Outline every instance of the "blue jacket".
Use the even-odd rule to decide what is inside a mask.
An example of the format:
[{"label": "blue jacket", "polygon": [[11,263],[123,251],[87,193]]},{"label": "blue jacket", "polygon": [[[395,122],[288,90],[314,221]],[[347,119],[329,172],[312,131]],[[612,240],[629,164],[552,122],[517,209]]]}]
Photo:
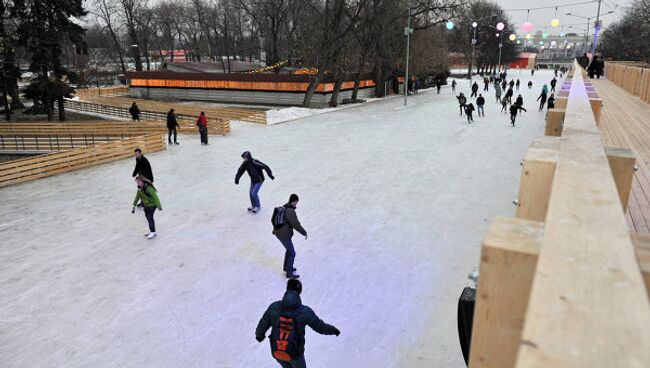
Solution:
[{"label": "blue jacket", "polygon": [[275,328],[278,320],[283,310],[287,312],[291,313],[301,308],[295,317],[294,326],[298,341],[299,354],[304,355],[305,335],[305,327],[308,326],[318,333],[325,335],[335,335],[340,332],[333,326],[326,323],[320,319],[310,307],[302,305],[299,294],[294,291],[287,291],[284,295],[282,300],[272,303],[267,309],[260,320],[256,329],[256,336],[261,342],[269,328]]}]

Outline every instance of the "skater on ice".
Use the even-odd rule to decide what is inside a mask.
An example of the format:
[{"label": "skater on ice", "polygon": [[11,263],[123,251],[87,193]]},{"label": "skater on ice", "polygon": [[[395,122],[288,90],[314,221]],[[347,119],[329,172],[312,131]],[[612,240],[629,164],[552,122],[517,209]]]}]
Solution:
[{"label": "skater on ice", "polygon": [[516,107],[517,106],[519,113],[522,110],[526,112],[528,111],[523,107],[524,102],[523,98],[521,94],[519,94],[515,102]]},{"label": "skater on ice", "polygon": [[467,102],[467,99],[462,92],[457,96],[456,97],[459,103],[460,113],[461,117],[463,115],[465,106]]},{"label": "skater on ice", "polygon": [[468,103],[470,104],[465,105],[465,115],[466,113],[468,123],[474,122],[473,116],[473,112],[475,109],[473,104],[472,103]]},{"label": "skater on ice", "polygon": [[138,175],[135,180],[138,189],[135,198],[133,202],[132,213],[135,213],[135,208],[140,200],[143,204],[145,216],[147,220],[149,228],[149,233],[145,234],[146,239],[153,239],[156,235],[156,231],[154,217],[154,213],[156,209],[162,211],[162,207],[155,188],[152,182],[145,177]]},{"label": "skater on ice", "polygon": [[527,86],[528,86],[529,89],[532,89],[533,85],[533,82],[531,81],[529,81]]},{"label": "skater on ice", "polygon": [[501,99],[502,91],[501,87],[499,83],[495,83],[495,92],[496,102],[501,102]]},{"label": "skater on ice", "polygon": [[472,97],[476,97],[478,92],[479,87],[477,83],[475,82],[474,82],[471,88],[471,93],[470,98]]},{"label": "skater on ice", "polygon": [[207,119],[205,116],[204,112],[201,112],[196,122],[197,127],[198,125],[200,135],[201,143],[201,145],[208,145],[208,132]]},{"label": "skater on ice", "polygon": [[479,94],[479,96],[476,101],[477,106],[477,110],[478,116],[485,116],[484,113],[485,98],[481,95],[483,94]]},{"label": "skater on ice", "polygon": [[149,181],[154,182],[154,179],[151,166],[148,160],[142,153],[141,148],[135,148],[134,152],[136,160],[136,165],[132,174],[132,177],[139,175],[143,176],[149,180]]},{"label": "skater on ice", "polygon": [[516,81],[515,87],[516,85],[516,90],[519,91],[520,89],[520,81],[518,78]]},{"label": "skater on ice", "polygon": [[510,107],[510,117],[511,123],[513,127],[515,126],[515,122],[518,112],[518,108],[516,104],[512,104]]},{"label": "skater on ice", "polygon": [[306,363],[304,355],[305,349],[305,331],[307,326],[319,334],[340,336],[340,332],[337,328],[326,323],[318,317],[312,309],[302,304],[300,296],[302,289],[302,283],[296,279],[290,279],[287,283],[286,291],[282,299],[271,304],[264,313],[257,326],[255,333],[256,340],[261,343],[266,337],[267,332],[271,327],[271,333],[268,337],[270,341],[272,355],[282,368],[306,368]]},{"label": "skater on ice", "polygon": [[555,106],[555,101],[554,94],[551,94],[549,98],[548,99],[547,105],[547,109],[553,109]]},{"label": "skater on ice", "polygon": [[454,93],[455,94],[457,83],[455,80],[455,78],[452,82],[451,87],[452,85],[452,93]]},{"label": "skater on ice", "polygon": [[540,95],[537,99],[537,101],[540,101],[539,111],[542,111],[547,101],[547,94],[542,91]]},{"label": "skater on ice", "polygon": [[296,214],[296,209],[299,202],[299,197],[295,194],[291,194],[288,203],[283,206],[275,208],[272,215],[273,233],[281,243],[285,249],[285,253],[283,265],[283,271],[287,278],[298,278],[297,270],[294,266],[296,253],[292,240],[294,233],[294,229],[307,239],[309,238],[306,231],[302,226]]},{"label": "skater on ice", "polygon": [[[175,115],[175,110],[173,108],[168,112],[167,117],[168,139],[168,144],[172,144],[178,145],[177,138],[177,128],[181,128],[180,127],[177,122],[176,113]],[[173,136],[173,143],[172,140],[172,134]]]},{"label": "skater on ice", "polygon": [[250,185],[249,194],[251,205],[248,209],[249,212],[256,213],[261,209],[261,206],[258,193],[265,179],[264,174],[264,170],[273,181],[275,179],[269,166],[258,160],[254,159],[249,151],[244,151],[241,156],[243,161],[238,170],[235,177],[235,184],[238,185],[240,179],[244,172],[248,173],[251,181]]},{"label": "skater on ice", "polygon": [[557,84],[557,80],[558,79],[554,78],[550,81],[551,88],[551,92],[555,92],[556,84]]},{"label": "skater on ice", "polygon": [[134,122],[136,121],[140,121],[140,111],[136,103],[137,102],[133,102],[131,107],[129,108],[129,112],[132,118],[133,123]]}]

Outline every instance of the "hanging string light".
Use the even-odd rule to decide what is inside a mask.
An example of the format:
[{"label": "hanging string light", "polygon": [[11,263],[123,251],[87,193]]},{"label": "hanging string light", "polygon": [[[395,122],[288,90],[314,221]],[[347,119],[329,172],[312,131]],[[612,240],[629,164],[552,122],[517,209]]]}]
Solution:
[{"label": "hanging string light", "polygon": [[516,36],[515,34],[511,34],[509,37],[510,41],[514,41],[516,40]]},{"label": "hanging string light", "polygon": [[[553,18],[550,24],[554,28],[559,27],[560,23],[559,19],[557,19],[557,12],[558,8],[556,5],[555,10],[554,20]],[[556,4],[557,6],[557,1]]]},{"label": "hanging string light", "polygon": [[523,23],[521,27],[523,32],[526,33],[527,33],[531,32],[533,28],[533,24],[529,22],[530,8],[527,12],[527,17],[526,22]]}]

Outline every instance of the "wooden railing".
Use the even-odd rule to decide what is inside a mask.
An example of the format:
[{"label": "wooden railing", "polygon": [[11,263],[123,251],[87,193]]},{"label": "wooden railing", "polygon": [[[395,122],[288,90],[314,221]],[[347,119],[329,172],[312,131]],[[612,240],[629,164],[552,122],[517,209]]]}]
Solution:
[{"label": "wooden railing", "polygon": [[[127,107],[120,107],[109,105],[88,102],[65,100],[65,107],[69,109],[100,114],[132,119]],[[182,134],[196,134],[198,130],[195,123],[197,117],[187,115],[177,114],[177,120],[180,127],[178,132]],[[230,121],[225,119],[210,119],[208,122],[208,132],[212,135],[226,135],[230,133]],[[159,126],[166,128],[166,120],[167,112],[144,110],[140,109],[140,120],[151,120],[156,121]]]},{"label": "wooden railing", "polygon": [[483,242],[470,355],[470,367],[518,368],[539,367],[558,368],[603,367],[650,367],[650,307],[648,288],[642,276],[650,283],[650,257],[636,259],[640,245],[633,243],[626,222],[624,210],[634,169],[634,158],[629,151],[604,146],[597,126],[602,103],[579,67],[574,62],[574,70],[563,86],[556,101],[557,109],[549,112],[546,131],[554,134],[535,140],[524,158],[516,218],[496,218]]},{"label": "wooden railing", "polygon": [[74,95],[82,99],[86,99],[91,97],[100,96],[113,96],[128,95],[129,91],[129,87],[125,85],[123,86],[99,87],[81,88],[77,88]]},{"label": "wooden railing", "polygon": [[642,101],[650,103],[650,68],[647,64],[641,63],[626,63],[608,62],[605,66],[605,75],[607,79],[634,95],[639,96]]},{"label": "wooden railing", "polygon": [[135,148],[139,148],[146,153],[166,150],[166,145],[164,136],[160,134],[153,134],[112,141],[107,143],[102,143],[83,148],[79,148],[17,160],[0,163],[0,187],[29,181],[89,167],[122,159],[132,157]]}]

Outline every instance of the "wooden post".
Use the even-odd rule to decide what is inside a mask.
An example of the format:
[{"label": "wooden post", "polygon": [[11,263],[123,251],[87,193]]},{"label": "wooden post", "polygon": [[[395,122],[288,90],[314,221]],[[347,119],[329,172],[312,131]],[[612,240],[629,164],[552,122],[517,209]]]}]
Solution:
[{"label": "wooden post", "polygon": [[555,108],[560,109],[566,109],[568,101],[568,97],[557,97],[555,100]]},{"label": "wooden post", "polygon": [[650,236],[646,236],[632,235],[632,240],[635,247],[636,255],[640,270],[641,270],[644,281],[649,298],[650,298]]},{"label": "wooden post", "polygon": [[589,101],[596,121],[596,125],[599,126],[600,122],[602,106],[603,106],[603,100],[600,98],[589,98]]},{"label": "wooden post", "polygon": [[510,368],[514,367],[529,297],[539,252],[543,237],[543,223],[512,218],[496,217],[483,241],[476,303],[474,315],[469,367],[474,368]]},{"label": "wooden post", "polygon": [[557,137],[561,136],[562,132],[562,127],[564,122],[565,114],[566,109],[558,109],[554,108],[547,111],[545,133],[546,136],[552,136]]},{"label": "wooden post", "polygon": [[632,150],[615,147],[605,147],[605,150],[618,192],[623,210],[626,211],[627,209],[632,183],[634,175],[636,158]]},{"label": "wooden post", "polygon": [[518,198],[518,203],[516,213],[517,218],[536,221],[544,221],[546,216],[558,155],[560,144],[559,138],[553,137],[541,137],[534,140],[524,158]]}]

